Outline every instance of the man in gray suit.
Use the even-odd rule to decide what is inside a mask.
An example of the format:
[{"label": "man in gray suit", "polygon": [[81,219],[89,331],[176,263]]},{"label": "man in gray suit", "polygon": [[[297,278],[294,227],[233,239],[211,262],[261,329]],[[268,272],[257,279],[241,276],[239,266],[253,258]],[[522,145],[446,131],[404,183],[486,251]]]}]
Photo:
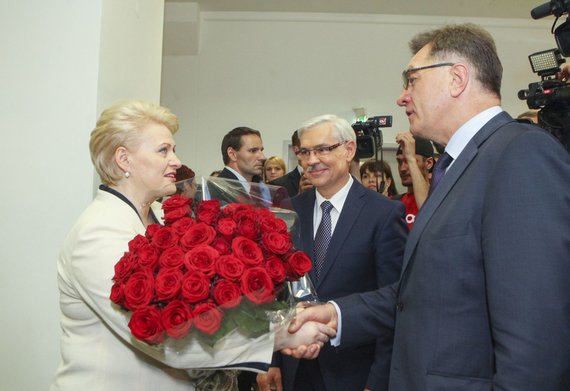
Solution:
[{"label": "man in gray suit", "polygon": [[[405,88],[396,102],[406,110],[412,133],[446,146],[434,170],[432,183],[438,170],[445,174],[422,207],[406,245],[402,275],[398,284],[372,292],[349,296],[325,305],[306,309],[298,314],[297,326],[309,318],[340,325],[336,343],[340,350],[366,342],[388,331],[395,331],[389,391],[433,391],[437,390],[570,391],[570,155],[554,137],[534,125],[518,123],[500,108],[500,88],[502,69],[493,39],[485,30],[470,24],[445,27],[415,36],[409,45],[414,55],[403,75]],[[293,354],[315,355],[302,347]],[[451,162],[446,169],[440,162]]]}]

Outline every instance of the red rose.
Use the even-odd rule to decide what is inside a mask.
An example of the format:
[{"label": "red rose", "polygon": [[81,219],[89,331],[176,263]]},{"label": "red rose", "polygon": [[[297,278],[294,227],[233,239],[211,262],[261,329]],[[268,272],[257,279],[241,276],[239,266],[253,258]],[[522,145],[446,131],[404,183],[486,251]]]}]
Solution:
[{"label": "red rose", "polygon": [[217,223],[217,231],[222,235],[226,237],[231,237],[235,234],[237,230],[237,225],[236,223],[233,219],[225,217],[227,218],[220,218]]},{"label": "red rose", "polygon": [[244,237],[236,237],[232,242],[232,248],[233,254],[247,265],[250,266],[257,266],[261,264],[263,260],[263,254],[261,248],[254,241]]},{"label": "red rose", "polygon": [[263,304],[272,301],[274,297],[273,293],[274,285],[271,278],[265,269],[261,267],[254,267],[245,271],[241,279],[241,288],[246,297],[254,304]]},{"label": "red rose", "polygon": [[206,299],[209,297],[210,284],[210,280],[207,276],[202,273],[198,271],[192,271],[185,274],[182,281],[181,292],[182,296],[187,302],[192,303],[196,303]]},{"label": "red rose", "polygon": [[271,210],[264,208],[258,208],[257,210],[256,208],[257,219],[271,218],[275,218],[275,214]]},{"label": "red rose", "polygon": [[207,334],[212,335],[218,331],[221,325],[223,314],[217,307],[214,303],[210,302],[197,304],[194,308],[193,311],[194,326],[199,330]]},{"label": "red rose", "polygon": [[286,277],[286,269],[285,265],[282,260],[275,256],[271,256],[266,261],[265,268],[267,272],[271,278],[276,284],[280,284],[284,282]]},{"label": "red rose", "polygon": [[282,233],[287,233],[287,224],[283,219],[272,217],[267,216],[263,216],[258,219],[259,226],[261,232],[272,232],[274,231]]},{"label": "red rose", "polygon": [[159,249],[163,250],[172,247],[176,245],[178,241],[178,236],[172,228],[167,226],[162,226],[157,230],[153,236],[152,240],[152,244]]},{"label": "red rose", "polygon": [[215,301],[220,307],[228,309],[233,308],[239,305],[241,301],[242,295],[239,285],[231,281],[223,279],[219,279],[215,284],[213,290],[213,297]]},{"label": "red rose", "polygon": [[257,219],[257,214],[253,206],[249,204],[241,204],[241,206],[234,211],[232,217],[236,222],[238,222],[245,218],[249,218],[255,220]]},{"label": "red rose", "polygon": [[176,339],[184,338],[187,334],[192,324],[192,314],[188,305],[180,300],[174,300],[170,302],[162,309],[161,318],[164,329],[167,335]]},{"label": "red rose", "polygon": [[143,269],[148,269],[153,271],[158,264],[158,253],[155,247],[148,243],[142,245],[135,250],[133,252],[137,265]]},{"label": "red rose", "polygon": [[216,237],[212,243],[211,242],[211,246],[217,250],[220,255],[225,255],[230,254],[231,250],[231,246],[229,242],[225,239],[222,237]]},{"label": "red rose", "polygon": [[123,285],[120,283],[114,283],[111,289],[110,300],[114,303],[118,305],[122,306],[124,301],[124,294]]},{"label": "red rose", "polygon": [[156,231],[162,227],[162,225],[158,224],[151,224],[147,226],[145,234],[145,237],[149,239],[150,240],[152,240],[153,235],[157,232]]},{"label": "red rose", "polygon": [[182,218],[187,217],[191,214],[191,210],[189,205],[184,205],[184,206],[165,212],[163,219],[164,219],[166,225],[170,225],[174,223],[178,220]]},{"label": "red rose", "polygon": [[175,195],[174,195],[166,200],[162,203],[162,209],[166,212],[167,212],[186,206],[186,205],[190,206],[193,200],[189,198],[179,194]]},{"label": "red rose", "polygon": [[115,264],[114,269],[115,273],[113,277],[113,281],[118,282],[122,282],[126,280],[131,274],[135,270],[136,262],[133,254],[129,252],[125,252],[118,262]]},{"label": "red rose", "polygon": [[164,333],[161,321],[161,315],[159,310],[152,306],[146,306],[139,308],[134,311],[128,324],[132,334],[139,340],[152,344],[158,344],[164,341]]},{"label": "red rose", "polygon": [[181,248],[177,247],[172,247],[167,249],[163,251],[159,258],[159,264],[161,268],[179,268],[183,265],[184,261],[184,253]]},{"label": "red rose", "polygon": [[288,273],[289,277],[293,280],[297,280],[311,269],[312,265],[311,259],[302,251],[296,251],[291,254],[286,259],[288,266]]},{"label": "red rose", "polygon": [[186,253],[184,258],[184,262],[188,270],[197,270],[203,273],[209,277],[213,277],[215,273],[215,267],[217,259],[219,255],[218,251],[208,245],[201,245],[194,248]]},{"label": "red rose", "polygon": [[211,225],[215,224],[220,214],[220,200],[206,200],[201,202],[200,202],[197,208],[196,215],[197,220],[205,223]]},{"label": "red rose", "polygon": [[134,272],[124,286],[124,294],[125,296],[124,305],[127,309],[131,310],[148,305],[151,301],[154,295],[154,278],[151,272],[147,270]]},{"label": "red rose", "polygon": [[[231,203],[225,206],[222,211],[222,214],[235,220],[235,221],[239,221],[239,215],[239,211],[246,210],[251,210],[252,206],[248,204]],[[238,214],[237,216],[234,215]]]},{"label": "red rose", "polygon": [[217,259],[216,266],[216,270],[217,274],[226,279],[233,280],[238,280],[241,276],[245,270],[245,266],[243,262],[235,256],[231,255],[222,255]]},{"label": "red rose", "polygon": [[173,223],[171,226],[179,237],[185,234],[189,227],[190,227],[195,224],[196,224],[196,222],[193,218],[189,217],[182,217]]},{"label": "red rose", "polygon": [[164,301],[169,300],[175,298],[179,294],[181,287],[182,282],[183,274],[180,270],[171,268],[165,268],[160,270],[156,276],[155,281],[155,288],[157,299],[160,301]]},{"label": "red rose", "polygon": [[145,236],[138,234],[128,243],[128,247],[131,252],[135,251],[140,247],[143,245],[148,245],[149,241]]},{"label": "red rose", "polygon": [[243,217],[245,218],[241,218],[238,224],[238,234],[245,237],[253,240],[257,239],[259,235],[259,231],[257,223],[253,218],[249,218]]},{"label": "red rose", "polygon": [[190,227],[189,227],[185,234],[180,238],[179,242],[183,249],[183,250],[187,251],[197,246],[202,245],[210,244],[214,240],[216,233],[214,228],[204,223],[198,223]]},{"label": "red rose", "polygon": [[281,233],[277,232],[267,232],[262,235],[262,241],[265,248],[270,252],[276,254],[282,255],[287,253],[292,247],[292,243],[288,234]]}]

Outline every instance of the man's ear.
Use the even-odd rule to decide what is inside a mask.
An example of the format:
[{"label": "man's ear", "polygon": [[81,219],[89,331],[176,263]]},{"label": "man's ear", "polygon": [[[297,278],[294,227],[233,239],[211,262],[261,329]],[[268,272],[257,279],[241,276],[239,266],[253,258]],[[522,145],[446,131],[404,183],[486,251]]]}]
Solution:
[{"label": "man's ear", "polygon": [[354,159],[356,152],[356,142],[352,140],[349,140],[345,145],[348,154],[347,156],[349,161],[351,161]]},{"label": "man's ear", "polygon": [[130,167],[130,163],[129,152],[124,146],[119,146],[115,151],[114,157],[117,165],[123,172],[129,172],[131,171]]},{"label": "man's ear", "polygon": [[231,162],[233,162],[237,161],[237,151],[232,147],[228,147],[227,150],[227,154]]},{"label": "man's ear", "polygon": [[427,157],[425,163],[426,169],[429,173],[431,171],[435,163],[435,162],[433,157]]},{"label": "man's ear", "polygon": [[470,70],[467,65],[461,63],[457,63],[451,67],[450,71],[452,76],[452,80],[450,86],[450,92],[453,97],[457,97],[462,94],[467,87],[469,82],[470,76]]}]

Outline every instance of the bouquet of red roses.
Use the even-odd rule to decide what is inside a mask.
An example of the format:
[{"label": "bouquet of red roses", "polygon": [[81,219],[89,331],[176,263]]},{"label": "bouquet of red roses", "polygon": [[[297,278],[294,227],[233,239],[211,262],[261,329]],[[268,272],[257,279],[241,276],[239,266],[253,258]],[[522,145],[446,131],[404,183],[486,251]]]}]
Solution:
[{"label": "bouquet of red roses", "polygon": [[113,302],[131,313],[129,324],[132,336],[149,344],[160,344],[167,336],[178,340],[194,335],[211,346],[231,331],[237,329],[246,335],[254,337],[269,331],[268,311],[288,310],[291,304],[281,296],[288,281],[296,281],[311,269],[311,262],[306,254],[294,248],[286,223],[267,208],[241,203],[231,203],[224,206],[217,200],[194,201],[181,195],[174,195],[163,203],[165,225],[154,224],[148,226],[145,235],[138,235],[129,242],[127,251],[116,264],[110,297]]}]

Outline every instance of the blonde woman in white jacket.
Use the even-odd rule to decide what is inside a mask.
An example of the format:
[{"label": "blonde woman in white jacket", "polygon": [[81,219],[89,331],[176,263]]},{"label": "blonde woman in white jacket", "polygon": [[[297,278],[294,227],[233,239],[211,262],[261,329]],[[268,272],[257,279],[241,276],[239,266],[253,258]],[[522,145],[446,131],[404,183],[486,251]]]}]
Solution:
[{"label": "blonde woman in white jacket", "polygon": [[161,208],[156,199],[175,192],[175,171],[181,164],[175,153],[174,133],[178,130],[178,118],[167,109],[147,102],[133,100],[119,103],[104,111],[91,135],[90,150],[93,163],[103,183],[93,201],[82,214],[65,240],[58,262],[58,280],[60,293],[61,323],[61,361],[51,388],[52,391],[103,390],[146,390],[191,391],[195,387],[188,370],[203,368],[245,368],[257,370],[263,369],[270,363],[273,350],[313,343],[320,347],[335,332],[323,325],[313,324],[302,333],[293,335],[287,333],[286,329],[254,339],[249,339],[236,334],[214,349],[195,341],[181,349],[166,344],[160,348],[152,347],[134,339],[131,335],[126,317],[109,299],[115,264],[127,249],[128,242],[137,234],[144,234],[147,225],[161,222]]}]

